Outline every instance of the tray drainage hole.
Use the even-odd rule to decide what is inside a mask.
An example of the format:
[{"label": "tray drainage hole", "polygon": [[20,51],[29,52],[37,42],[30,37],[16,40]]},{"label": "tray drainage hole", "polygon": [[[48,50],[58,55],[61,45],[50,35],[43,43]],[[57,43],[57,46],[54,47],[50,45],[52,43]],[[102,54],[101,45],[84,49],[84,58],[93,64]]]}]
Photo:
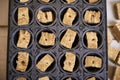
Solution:
[{"label": "tray drainage hole", "polygon": [[14,15],[14,20],[16,25],[22,26],[29,25],[32,21],[33,17],[33,13],[32,10],[27,7],[19,7],[15,10]]},{"label": "tray drainage hole", "polygon": [[96,77],[92,76],[93,77],[89,77],[86,79],[84,80],[102,80]]},{"label": "tray drainage hole", "polygon": [[38,33],[37,37],[37,41],[40,47],[45,48],[43,49],[48,49],[53,47],[54,46],[55,46],[56,41],[56,37],[54,32],[50,30],[43,30],[42,32]]},{"label": "tray drainage hole", "polygon": [[24,73],[24,72],[29,71],[32,65],[32,61],[31,57],[28,52],[18,52],[13,59],[13,66],[16,71]]},{"label": "tray drainage hole", "polygon": [[36,66],[39,71],[43,72],[47,72],[52,71],[55,67],[55,63],[56,65],[55,59],[51,54],[45,53],[46,54],[39,55],[36,61]]},{"label": "tray drainage hole", "polygon": [[27,48],[31,46],[32,41],[32,37],[31,33],[27,30],[20,30],[16,32],[13,39],[14,39],[14,44],[16,47],[23,48]]},{"label": "tray drainage hole", "polygon": [[79,19],[79,14],[77,9],[75,8],[69,7],[67,8],[63,8],[60,13],[60,20],[63,25],[68,26],[72,26],[76,24],[77,24],[77,23]]},{"label": "tray drainage hole", "polygon": [[56,19],[56,14],[55,10],[51,7],[42,7],[38,9],[36,17],[37,17],[37,20],[38,24],[47,25],[45,26],[50,25],[54,24],[54,23]]},{"label": "tray drainage hole", "polygon": [[37,0],[44,3],[51,3],[55,1],[56,0]]},{"label": "tray drainage hole", "polygon": [[86,2],[90,4],[93,4],[99,2],[101,0],[83,0]]},{"label": "tray drainage hole", "polygon": [[92,54],[88,54],[88,55],[84,57],[84,66],[87,71],[92,72],[96,72],[100,70],[101,70],[101,69],[103,66],[103,61],[102,57],[94,53],[90,53]]},{"label": "tray drainage hole", "polygon": [[61,56],[60,61],[60,66],[63,71],[70,72],[71,73],[77,71],[77,70],[79,66],[79,60],[76,54],[71,52],[66,52],[65,54]]},{"label": "tray drainage hole", "polygon": [[91,49],[95,49],[100,47],[102,43],[102,37],[100,33],[96,31],[89,31],[85,32],[83,39],[84,45],[84,46]]},{"label": "tray drainage hole", "polygon": [[86,9],[84,13],[83,14],[83,20],[86,25],[91,26],[95,26],[101,23],[102,19],[102,15],[101,11],[97,8],[93,8],[95,7]]},{"label": "tray drainage hole", "polygon": [[78,0],[60,0],[64,3],[71,4],[76,2]]}]

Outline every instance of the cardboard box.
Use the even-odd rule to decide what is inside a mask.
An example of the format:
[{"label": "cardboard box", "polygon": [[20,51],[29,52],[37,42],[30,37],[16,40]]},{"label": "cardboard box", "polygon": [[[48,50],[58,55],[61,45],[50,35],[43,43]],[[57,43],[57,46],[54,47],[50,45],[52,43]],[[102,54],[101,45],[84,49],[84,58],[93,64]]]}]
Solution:
[{"label": "cardboard box", "polygon": [[8,8],[9,0],[0,0],[0,12],[1,10],[0,15],[0,26],[7,26],[8,24]]},{"label": "cardboard box", "polygon": [[6,80],[6,72],[7,68],[6,63],[7,65],[6,61],[7,63],[6,59],[7,61],[7,35],[8,31],[7,33],[8,29],[9,28],[0,26],[0,80]]}]

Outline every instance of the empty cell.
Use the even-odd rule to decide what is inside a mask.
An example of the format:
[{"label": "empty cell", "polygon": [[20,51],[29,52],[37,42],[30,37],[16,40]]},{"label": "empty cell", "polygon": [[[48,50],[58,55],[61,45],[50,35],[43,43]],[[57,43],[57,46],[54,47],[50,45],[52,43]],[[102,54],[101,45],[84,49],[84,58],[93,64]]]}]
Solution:
[{"label": "empty cell", "polygon": [[102,59],[96,56],[87,56],[85,59],[85,67],[90,67],[101,68],[102,66]]},{"label": "empty cell", "polygon": [[20,30],[19,33],[19,38],[17,43],[17,47],[23,48],[27,48],[30,42],[31,37],[30,33],[26,30]]},{"label": "empty cell", "polygon": [[63,21],[62,21],[65,25],[72,26],[73,25],[73,21],[74,21],[77,15],[76,10],[75,12],[72,8],[68,8],[65,14],[64,13]]},{"label": "empty cell", "polygon": [[56,38],[54,34],[55,33],[43,32],[42,31],[41,36],[39,40],[39,44],[46,46],[51,46],[55,45],[55,38]]},{"label": "empty cell", "polygon": [[47,54],[40,60],[39,60],[36,66],[38,69],[44,72],[49,68],[54,61],[54,59],[51,55]]},{"label": "empty cell", "polygon": [[73,72],[73,70],[75,66],[76,59],[76,55],[75,54],[70,52],[66,52],[65,56],[66,60],[65,58],[63,69],[67,71]]},{"label": "empty cell", "polygon": [[85,23],[92,24],[96,24],[100,23],[101,19],[99,18],[101,18],[101,14],[100,11],[88,10],[86,10],[84,15],[84,19]]},{"label": "empty cell", "polygon": [[[60,44],[67,48],[71,49],[76,37],[77,32],[70,29],[67,29],[66,33],[64,34],[62,38],[60,43],[62,43]],[[77,43],[77,42],[76,41],[76,43]]]},{"label": "empty cell", "polygon": [[98,48],[98,42],[97,33],[95,32],[86,32],[87,45],[88,48]]},{"label": "empty cell", "polygon": [[29,23],[29,11],[28,7],[22,7],[18,8],[18,25],[21,25],[19,26],[24,25],[30,24]]},{"label": "empty cell", "polygon": [[28,66],[29,62],[29,53],[25,52],[18,52],[18,60],[16,61],[17,65],[16,70],[21,72],[25,72]]}]

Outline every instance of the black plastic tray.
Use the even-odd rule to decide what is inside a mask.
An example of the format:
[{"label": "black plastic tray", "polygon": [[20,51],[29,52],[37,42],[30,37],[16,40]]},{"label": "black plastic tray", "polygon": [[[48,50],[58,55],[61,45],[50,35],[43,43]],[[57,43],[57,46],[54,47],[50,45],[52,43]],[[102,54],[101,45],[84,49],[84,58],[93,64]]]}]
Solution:
[{"label": "black plastic tray", "polygon": [[[25,77],[29,80],[37,80],[39,77],[47,75],[52,79],[49,80],[64,80],[68,77],[72,77],[73,79],[74,80],[85,80],[89,77],[94,76],[99,79],[96,80],[108,80],[107,73],[108,75],[108,67],[107,58],[108,60],[107,53],[107,35],[106,37],[107,31],[107,25],[106,18],[107,20],[106,11],[106,0],[99,0],[97,3],[91,4],[88,3],[87,0],[77,0],[73,3],[71,4],[67,4],[62,0],[53,0],[49,3],[45,3],[40,1],[41,0],[30,0],[29,2],[25,3],[20,3],[19,0],[10,0],[9,3],[10,4],[9,9],[9,25],[8,48],[8,52],[7,69],[8,67],[7,74],[7,80],[16,80],[16,78],[21,77]],[[25,51],[29,53],[30,55],[30,61],[31,61],[27,70],[25,73],[20,72],[15,70],[15,62],[16,56],[18,51]],[[61,64],[64,55],[66,51],[70,51],[76,54],[77,58],[76,66],[75,67],[74,72],[70,73],[65,71],[61,68]],[[49,53],[54,57],[55,61],[55,62],[47,72],[43,72],[39,71],[36,67],[36,62],[40,55],[41,56],[45,54],[45,53]],[[66,29],[73,29],[71,30],[77,31],[77,38],[72,49],[67,49],[60,45],[60,40]],[[49,25],[45,25],[38,22],[36,18],[36,14],[39,9],[43,9],[41,10],[48,9],[53,10],[55,15],[55,19],[53,23]],[[56,36],[56,42],[54,46],[46,48],[38,44],[38,38],[40,35],[41,30],[42,31],[52,31]],[[98,10],[101,11],[101,21],[99,24],[95,25],[91,25],[87,24],[83,21],[83,16],[86,9]],[[18,31],[22,29],[28,30],[30,32],[32,37],[28,48],[26,49],[18,48],[16,45],[16,40],[18,35]],[[93,55],[101,57],[103,62],[103,67],[99,70],[90,69],[86,69],[84,66],[84,57],[88,55]],[[20,6],[25,6],[29,8],[30,12],[30,22],[28,25],[22,26],[18,26],[16,20],[17,14],[16,12],[18,7],[22,7]],[[88,31],[94,31],[98,33],[99,44],[99,48],[97,49],[88,49],[86,46],[85,37],[85,33]],[[65,25],[61,22],[61,16],[63,16],[64,11],[69,7],[73,9],[77,12],[77,17],[72,27],[69,27]]]}]

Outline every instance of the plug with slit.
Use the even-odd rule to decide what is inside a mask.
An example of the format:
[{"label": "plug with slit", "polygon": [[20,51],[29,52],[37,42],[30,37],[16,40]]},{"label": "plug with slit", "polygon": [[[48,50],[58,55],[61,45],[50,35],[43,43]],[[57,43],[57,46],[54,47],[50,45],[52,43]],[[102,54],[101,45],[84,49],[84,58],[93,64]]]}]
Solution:
[{"label": "plug with slit", "polygon": [[54,17],[52,11],[45,11],[39,10],[37,16],[38,21],[42,23],[52,23],[54,21]]},{"label": "plug with slit", "polygon": [[54,61],[54,59],[51,55],[47,54],[43,57],[43,58],[39,60],[36,66],[37,68],[43,72],[45,72],[51,65]]},{"label": "plug with slit", "polygon": [[56,38],[54,34],[55,33],[43,32],[42,31],[41,36],[39,40],[39,44],[40,44],[44,46],[51,46],[55,45],[55,38]]},{"label": "plug with slit", "polygon": [[87,56],[85,59],[85,67],[90,67],[97,68],[101,68],[102,66],[102,59],[100,57],[94,56]]}]

